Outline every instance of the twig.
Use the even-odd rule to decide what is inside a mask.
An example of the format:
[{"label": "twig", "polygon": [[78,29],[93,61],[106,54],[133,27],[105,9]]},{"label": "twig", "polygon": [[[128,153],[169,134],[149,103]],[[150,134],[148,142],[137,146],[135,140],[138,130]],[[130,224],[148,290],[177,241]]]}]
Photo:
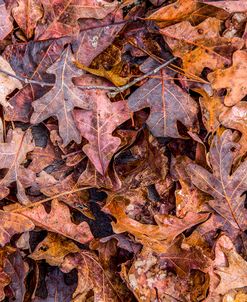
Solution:
[{"label": "twig", "polygon": [[[151,75],[156,73],[162,69],[163,68],[167,66],[171,63],[177,58],[175,57],[174,57],[156,68],[147,73],[140,77],[135,79],[129,83],[125,85],[120,87],[106,86],[97,86],[99,85],[93,86],[76,86],[79,88],[86,90],[98,89],[102,90],[113,91],[108,93],[109,98],[110,97],[114,97],[119,93],[124,91],[139,82]],[[0,73],[2,73],[14,78],[15,78],[26,83],[27,84],[37,84],[42,86],[54,86],[54,84],[39,81],[31,80],[27,78],[24,78],[20,76],[10,73],[1,69],[0,68]]]},{"label": "twig", "polygon": [[27,79],[29,78],[26,78],[10,73],[4,70],[0,69],[0,73],[2,73],[14,78],[15,78],[26,83],[27,84],[37,84],[43,86],[41,87],[46,86],[53,86],[55,85],[50,83],[38,81]]},{"label": "twig", "polygon": [[129,83],[123,86],[119,87],[115,87],[99,86],[76,86],[82,89],[90,90],[93,89],[98,89],[111,91],[113,92],[109,92],[108,95],[110,97],[115,97],[118,93],[122,92],[139,82],[153,74],[157,73],[159,71],[163,68],[167,66],[175,60],[176,60],[176,57],[173,57],[173,58],[167,61],[156,68],[147,73],[142,76],[135,79]]}]

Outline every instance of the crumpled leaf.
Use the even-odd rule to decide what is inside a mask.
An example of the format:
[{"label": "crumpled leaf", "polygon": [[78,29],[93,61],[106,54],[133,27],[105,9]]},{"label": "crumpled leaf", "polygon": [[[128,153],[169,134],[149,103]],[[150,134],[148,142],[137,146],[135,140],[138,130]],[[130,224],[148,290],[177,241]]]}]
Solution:
[{"label": "crumpled leaf", "polygon": [[215,70],[219,68],[223,68],[231,63],[231,55],[236,49],[241,49],[244,43],[242,39],[236,37],[232,38],[228,38],[220,36],[221,26],[221,22],[218,18],[208,18],[196,26],[192,26],[189,21],[184,21],[162,29],[160,31],[168,45],[172,50],[174,55],[179,56],[183,61],[183,68],[187,73],[191,73],[199,76],[205,67]]},{"label": "crumpled leaf", "polygon": [[35,225],[33,224],[31,220],[17,213],[6,212],[2,210],[0,210],[0,220],[1,224],[0,233],[0,246],[3,246],[2,247],[9,242],[10,242],[11,237],[16,234],[29,231],[34,229]]},{"label": "crumpled leaf", "polygon": [[29,257],[35,260],[40,260],[45,259],[47,263],[48,263],[53,266],[60,266],[64,260],[65,257],[70,253],[75,253],[80,251],[80,249],[71,241],[70,241],[63,237],[56,234],[52,233],[49,232],[45,239],[37,245],[35,249],[32,254],[29,255]]},{"label": "crumpled leaf", "polygon": [[157,137],[166,137],[168,136],[176,138],[180,138],[181,136],[178,131],[177,126],[177,121],[179,121],[191,130],[196,130],[197,126],[197,106],[193,99],[184,91],[179,86],[175,84],[171,77],[174,77],[174,73],[165,68],[159,73],[160,79],[150,79],[134,92],[131,95],[128,99],[128,103],[130,110],[137,111],[147,107],[150,107],[150,115],[146,122],[153,135]]},{"label": "crumpled leaf", "polygon": [[247,52],[243,50],[239,50],[234,52],[232,59],[233,63],[231,67],[224,69],[217,70],[209,74],[208,78],[212,85],[214,89],[218,89],[225,88],[227,89],[227,94],[225,97],[224,102],[226,106],[232,106],[236,104],[244,98],[247,94],[247,87],[245,82],[247,75]]},{"label": "crumpled leaf", "polygon": [[113,155],[117,150],[122,141],[119,138],[112,135],[112,133],[116,128],[118,126],[130,118],[130,113],[126,101],[122,101],[111,103],[105,92],[96,91],[90,93],[92,105],[92,110],[88,111],[82,110],[74,110],[74,116],[76,124],[82,136],[86,138],[90,143],[83,146],[83,150],[94,165],[96,169],[100,174],[104,175],[107,170],[108,166]]},{"label": "crumpled leaf", "polygon": [[220,114],[219,119],[222,125],[226,126],[224,127],[235,129],[241,132],[241,137],[238,143],[241,147],[238,151],[238,157],[244,156],[244,155],[247,151],[247,103],[243,101],[238,103],[234,106],[230,108],[229,108]]},{"label": "crumpled leaf", "polygon": [[33,34],[38,21],[42,18],[43,14],[43,10],[41,5],[40,0],[18,0],[16,6],[12,8],[12,14],[15,20],[19,26],[23,31],[25,34],[27,38],[31,38]]},{"label": "crumpled leaf", "polygon": [[8,169],[6,173],[2,179],[0,179],[0,187],[8,187],[11,183],[16,182],[18,191],[17,195],[19,199],[19,201],[23,203],[27,202],[27,198],[24,188],[31,184],[25,184],[25,180],[29,178],[25,175],[29,174],[30,182],[34,176],[31,172],[33,171],[27,171],[23,165],[26,159],[27,153],[33,150],[35,146],[33,141],[32,134],[30,129],[23,131],[19,128],[13,130],[9,130],[7,137],[6,143],[0,143],[0,169]]},{"label": "crumpled leaf", "polygon": [[117,275],[112,272],[104,270],[99,261],[96,255],[90,251],[82,250],[81,252],[73,255],[68,255],[63,263],[61,268],[63,272],[68,272],[75,268],[78,270],[78,285],[76,290],[73,295],[73,301],[77,302],[81,301],[85,301],[91,291],[94,292],[90,295],[94,302],[101,302],[108,301],[106,302],[128,301],[130,302],[132,298],[127,289],[119,279]]},{"label": "crumpled leaf", "polygon": [[218,1],[204,0],[200,0],[200,2],[208,4],[216,7],[221,8],[229,12],[229,13],[242,12],[246,12],[247,10],[247,4],[245,1],[241,0],[234,0]]},{"label": "crumpled leaf", "polygon": [[81,243],[86,243],[93,239],[93,236],[91,232],[88,224],[84,221],[77,225],[72,222],[70,212],[68,207],[54,199],[51,205],[51,210],[48,214],[42,204],[34,207],[33,209],[26,209],[21,211],[21,215],[25,216],[32,220],[35,225],[46,229],[47,230],[57,233]]},{"label": "crumpled leaf", "polygon": [[234,141],[234,135],[230,130],[226,130],[220,137],[216,135],[210,147],[209,160],[212,167],[212,173],[198,165],[192,163],[188,165],[188,173],[190,174],[192,181],[198,188],[214,197],[214,200],[209,201],[209,205],[228,222],[230,223],[231,227],[242,231],[247,228],[246,221],[247,215],[247,211],[244,206],[244,196],[241,195],[247,188],[247,179],[246,175],[247,163],[246,159],[233,173],[231,173],[232,165],[234,158],[234,148],[239,147]]},{"label": "crumpled leaf", "polygon": [[[4,107],[11,107],[13,110],[13,108],[6,100],[6,96],[7,96],[17,88],[21,89],[23,87],[22,86],[21,82],[17,79],[9,76],[3,73],[0,73],[0,104]],[[11,67],[9,63],[1,56],[0,57],[0,68],[5,71],[9,73],[14,74],[14,72]]]},{"label": "crumpled leaf", "polygon": [[5,3],[3,0],[0,0],[0,40],[2,40],[12,31],[13,27],[12,23],[10,19],[10,16],[6,8]]},{"label": "crumpled leaf", "polygon": [[93,0],[40,0],[44,8],[44,15],[41,21],[38,25],[35,31],[35,35],[36,39],[41,40],[52,38],[50,37],[56,38],[76,34],[79,30],[77,20],[81,18],[89,18],[102,19],[117,8],[118,2],[109,2],[102,0],[97,1]]},{"label": "crumpled leaf", "polygon": [[47,71],[56,75],[56,82],[50,91],[42,97],[32,103],[35,112],[32,114],[31,121],[33,124],[41,122],[51,116],[56,116],[59,122],[59,133],[63,140],[63,144],[66,145],[72,140],[79,143],[81,139],[80,135],[75,125],[72,114],[73,107],[77,107],[85,109],[91,108],[87,101],[88,100],[83,91],[76,87],[72,82],[72,78],[81,75],[81,71],[74,66],[72,62],[73,57],[70,48],[68,47],[64,51],[59,60],[54,63]]},{"label": "crumpled leaf", "polygon": [[[129,217],[128,216],[125,211],[127,207],[124,205],[126,201],[126,197],[122,196],[113,197],[109,199],[107,204],[103,210],[112,215],[116,218],[116,222],[112,222],[112,226],[115,233],[120,234],[118,233],[128,232],[134,235],[137,241],[138,241],[144,245],[149,247],[155,251],[160,253],[162,252],[166,252],[169,247],[174,241],[177,236],[187,229],[206,220],[210,216],[206,213],[202,214],[196,213],[188,213],[182,218],[178,218],[172,215],[154,215],[154,218],[157,224],[158,225],[144,224],[139,222]],[[132,194],[136,194],[133,191]]]}]

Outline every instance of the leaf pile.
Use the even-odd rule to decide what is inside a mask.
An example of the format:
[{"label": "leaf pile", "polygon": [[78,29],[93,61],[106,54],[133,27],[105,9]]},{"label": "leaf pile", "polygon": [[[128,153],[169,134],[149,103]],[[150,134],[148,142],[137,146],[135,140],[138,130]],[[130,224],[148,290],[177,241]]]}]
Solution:
[{"label": "leaf pile", "polygon": [[0,232],[0,301],[11,302],[71,302],[136,302],[199,302],[247,302],[247,297],[247,66],[247,5],[245,0],[226,1],[192,0],[120,0],[0,0]]}]

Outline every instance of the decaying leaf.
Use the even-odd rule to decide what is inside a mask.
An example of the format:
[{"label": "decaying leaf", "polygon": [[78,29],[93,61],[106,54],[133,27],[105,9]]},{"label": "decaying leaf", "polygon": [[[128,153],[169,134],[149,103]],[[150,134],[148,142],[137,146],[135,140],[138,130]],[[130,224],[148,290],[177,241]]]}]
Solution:
[{"label": "decaying leaf", "polygon": [[230,130],[226,130],[221,136],[216,136],[211,145],[209,159],[212,169],[212,173],[201,167],[193,163],[188,165],[188,173],[190,174],[192,181],[198,188],[214,197],[214,200],[209,201],[209,205],[228,222],[229,222],[232,227],[243,231],[247,228],[246,223],[247,211],[244,206],[244,196],[242,196],[243,192],[247,189],[247,184],[246,171],[247,161],[243,162],[234,172],[231,172],[233,160],[234,160],[234,148],[237,148],[237,144],[233,142],[234,136]]},{"label": "decaying leaf", "polygon": [[[4,107],[11,107],[13,110],[13,107],[6,101],[6,97],[17,88],[22,88],[21,82],[17,79],[9,76],[1,72],[0,75],[0,104]],[[9,73],[14,74],[14,72],[11,67],[9,63],[1,56],[0,57],[0,68],[5,71]]]},{"label": "decaying leaf", "polygon": [[86,243],[93,239],[93,236],[87,223],[84,221],[77,225],[71,221],[70,213],[69,208],[65,205],[55,200],[52,201],[51,209],[50,213],[47,213],[43,205],[36,206],[32,209],[21,210],[21,215],[28,217],[37,226],[42,227],[50,231],[55,232],[81,243]]},{"label": "decaying leaf", "polygon": [[75,67],[72,62],[72,54],[69,46],[62,54],[60,59],[50,67],[47,71],[56,75],[56,82],[51,90],[41,98],[33,102],[34,112],[31,118],[31,122],[34,124],[41,122],[51,116],[56,116],[59,121],[59,132],[63,140],[63,144],[66,145],[72,140],[79,143],[81,139],[72,116],[72,111],[74,107],[77,107],[85,109],[89,109],[91,105],[86,95],[72,83],[72,78],[81,75],[81,71]]},{"label": "decaying leaf", "polygon": [[147,121],[147,125],[154,136],[159,137],[166,137],[168,136],[177,138],[182,136],[178,133],[177,125],[177,121],[182,123],[191,130],[196,130],[197,118],[197,106],[193,99],[178,86],[173,82],[174,73],[164,68],[159,75],[160,79],[150,79],[133,93],[131,95],[128,100],[130,110],[137,111],[147,107],[150,107],[150,115]]},{"label": "decaying leaf", "polygon": [[12,31],[13,27],[12,23],[10,19],[10,16],[6,8],[5,4],[6,3],[2,0],[0,2],[0,40],[4,39],[8,34]]},{"label": "decaying leaf", "polygon": [[225,69],[221,69],[209,74],[208,77],[209,81],[211,82],[214,89],[219,89],[223,88],[227,89],[227,94],[224,100],[225,105],[232,106],[236,104],[240,101],[245,97],[247,93],[247,89],[245,81],[247,74],[247,52],[243,50],[239,50],[233,53],[233,63],[231,67]]},{"label": "decaying leaf", "polygon": [[96,169],[100,174],[104,175],[107,169],[113,155],[117,150],[121,142],[121,140],[117,137],[112,136],[112,132],[121,124],[131,117],[130,115],[126,101],[122,101],[111,103],[107,96],[104,92],[97,92],[99,91],[91,93],[91,98],[90,98],[92,110],[88,111],[82,110],[75,110],[74,115],[77,126],[82,136],[83,136],[90,142],[83,147],[83,150],[94,165]]},{"label": "decaying leaf", "polygon": [[7,171],[4,176],[4,177],[0,179],[0,188],[8,187],[11,183],[16,182],[18,191],[18,195],[22,203],[28,202],[26,197],[24,188],[29,185],[31,185],[27,183],[33,181],[34,174],[30,173],[33,171],[27,171],[22,164],[25,162],[27,153],[33,150],[35,146],[33,140],[31,130],[23,131],[19,128],[13,130],[9,130],[6,143],[0,143],[0,169],[7,169]]}]

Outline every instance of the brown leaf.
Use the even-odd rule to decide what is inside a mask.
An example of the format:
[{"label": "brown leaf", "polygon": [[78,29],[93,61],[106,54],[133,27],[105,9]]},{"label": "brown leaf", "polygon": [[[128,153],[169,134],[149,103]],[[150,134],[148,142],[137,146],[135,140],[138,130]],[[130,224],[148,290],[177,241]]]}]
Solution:
[{"label": "brown leaf", "polygon": [[91,19],[83,19],[83,22],[80,22],[80,33],[76,39],[72,44],[72,48],[75,53],[75,57],[78,62],[86,66],[89,66],[93,60],[95,58],[111,44],[118,33],[122,28],[125,25],[120,23],[123,19],[121,10],[118,10],[111,13],[101,20]]},{"label": "brown leaf", "polygon": [[22,0],[18,0],[17,2],[17,6],[13,7],[12,10],[12,14],[15,20],[19,26],[23,31],[28,39],[32,37],[36,26],[38,21],[42,18],[43,14],[43,10],[41,5],[40,0],[27,0],[29,1]]},{"label": "brown leaf", "polygon": [[188,173],[190,174],[192,181],[198,188],[214,197],[214,200],[209,201],[209,205],[219,214],[230,223],[232,227],[242,231],[247,228],[246,221],[247,215],[247,211],[244,206],[244,196],[241,195],[247,188],[247,179],[246,177],[247,161],[244,162],[231,174],[232,165],[234,158],[234,150],[238,145],[233,142],[234,136],[230,130],[226,130],[220,137],[216,136],[213,141],[210,148],[209,159],[212,169],[213,174],[201,167],[195,164],[189,164],[188,169]]},{"label": "brown leaf", "polygon": [[[89,294],[91,297],[92,295],[95,302],[101,302],[105,301],[110,302],[127,301],[131,301],[132,297],[124,286],[119,279],[117,275],[112,272],[104,270],[95,254],[89,251],[83,250],[81,252],[67,257],[62,265],[62,271],[68,272],[75,268],[78,270],[78,286],[76,290],[73,295],[74,302],[84,301]],[[90,294],[91,290],[92,291],[91,295]]]},{"label": "brown leaf", "polygon": [[[125,211],[126,209],[124,204],[129,200],[126,197],[122,196],[113,197],[109,199],[107,204],[103,210],[112,215],[116,218],[116,222],[112,222],[113,229],[115,233],[119,233],[128,232],[134,235],[137,241],[159,253],[164,252],[168,249],[177,236],[187,229],[191,228],[191,227],[204,221],[208,218],[208,214],[187,213],[183,218],[178,218],[172,215],[155,215],[154,218],[157,224],[158,225],[143,224],[129,217],[128,216]],[[134,195],[133,191],[130,195]]]},{"label": "brown leaf", "polygon": [[94,165],[96,169],[100,174],[104,175],[107,169],[111,159],[121,143],[121,141],[118,137],[114,137],[112,133],[116,128],[118,126],[130,118],[130,115],[126,101],[113,102],[112,104],[104,92],[96,91],[91,93],[92,110],[88,111],[80,110],[75,110],[74,113],[75,121],[82,136],[86,138],[90,143],[83,146],[83,151],[89,158]]},{"label": "brown leaf", "polygon": [[150,79],[133,93],[131,95],[128,100],[130,110],[137,111],[150,106],[150,114],[147,123],[152,134],[157,137],[165,137],[169,136],[171,137],[180,138],[181,136],[178,131],[177,126],[177,121],[179,121],[191,130],[197,130],[197,106],[193,99],[184,91],[179,86],[175,84],[171,77],[174,78],[174,73],[169,71],[168,69],[163,69],[160,74],[161,79]]},{"label": "brown leaf", "polygon": [[196,75],[200,75],[203,69],[207,67],[214,70],[225,67],[225,65],[230,65],[231,61],[231,54],[236,50],[242,48],[244,41],[241,39],[236,37],[232,38],[225,38],[220,35],[221,25],[221,21],[215,18],[207,18],[206,20],[196,26],[192,26],[189,21],[184,21],[160,30],[161,34],[164,35],[164,39],[172,50],[174,55],[181,57],[183,61],[183,67],[185,71]]},{"label": "brown leaf", "polygon": [[56,116],[59,122],[59,133],[63,140],[63,144],[66,145],[72,140],[78,143],[82,140],[73,119],[72,112],[73,108],[76,107],[87,109],[90,107],[86,101],[87,99],[83,91],[76,87],[72,82],[72,78],[81,75],[81,71],[72,64],[73,57],[69,46],[62,54],[60,59],[51,66],[47,71],[56,75],[56,81],[53,88],[49,92],[39,99],[33,102],[34,112],[31,117],[31,121],[33,124],[41,122],[51,116]]},{"label": "brown leaf", "polygon": [[184,1],[182,0],[178,0],[175,2],[170,4],[163,7],[162,7],[148,17],[148,19],[158,21],[176,21],[176,22],[189,16],[197,7],[197,1],[195,0],[188,0]]},{"label": "brown leaf", "polygon": [[48,263],[53,266],[60,266],[63,262],[65,257],[70,253],[75,253],[80,251],[80,250],[73,242],[66,239],[56,234],[52,233],[49,232],[45,239],[37,245],[35,249],[32,254],[29,255],[29,257],[36,261],[44,259]]},{"label": "brown leaf", "polygon": [[205,0],[201,0],[199,1],[216,7],[221,8],[229,12],[229,13],[240,12],[246,12],[247,10],[247,3],[243,0],[237,0],[217,1]]},{"label": "brown leaf", "polygon": [[[6,97],[17,88],[22,88],[22,85],[20,81],[15,78],[9,76],[3,73],[0,73],[0,104],[5,107],[11,107],[13,111],[13,107],[6,101]],[[0,57],[0,68],[5,71],[9,73],[14,74],[14,72],[11,67],[9,63],[1,56]]]},{"label": "brown leaf", "polygon": [[221,69],[209,74],[208,77],[209,81],[211,82],[214,89],[218,89],[225,88],[227,89],[227,94],[225,97],[224,102],[226,106],[232,106],[236,104],[240,101],[245,97],[247,93],[247,89],[245,81],[247,76],[247,52],[243,50],[239,50],[234,52],[232,59],[233,63],[231,67],[225,69]]},{"label": "brown leaf", "polygon": [[[25,176],[26,172],[24,166],[22,165],[26,159],[27,153],[33,150],[35,146],[33,140],[32,136],[31,129],[29,129],[25,132],[19,128],[13,130],[9,130],[6,143],[0,143],[0,169],[8,169],[6,173],[2,179],[0,179],[0,187],[6,187],[15,181],[16,181],[18,191],[17,196],[20,202],[24,203],[28,201],[24,191],[25,183]],[[30,170],[29,176],[33,176]]]},{"label": "brown leaf", "polygon": [[238,151],[238,157],[244,156],[244,155],[247,151],[247,103],[243,101],[230,108],[224,112],[223,111],[219,117],[220,122],[225,126],[225,127],[235,129],[241,132],[241,137],[239,141],[237,142],[239,143],[241,147]]},{"label": "brown leaf", "polygon": [[0,0],[0,40],[2,40],[12,31],[13,27],[12,23],[10,19],[10,16],[6,8],[5,3],[3,0]]},{"label": "brown leaf", "polygon": [[32,220],[34,224],[45,229],[53,232],[58,233],[64,236],[72,239],[81,243],[86,243],[93,239],[93,236],[87,223],[84,221],[77,225],[72,222],[70,213],[69,208],[65,205],[61,203],[56,200],[53,200],[51,206],[51,210],[48,214],[42,204],[31,209],[26,209],[21,211],[22,215],[27,217]]},{"label": "brown leaf", "polygon": [[102,0],[98,1],[94,0],[57,0],[40,0],[44,8],[44,15],[41,22],[38,25],[35,31],[35,37],[39,40],[43,40],[51,38],[58,38],[63,36],[67,36],[75,34],[79,31],[77,20],[81,18],[89,18],[102,19],[110,13],[115,10],[118,4],[117,2],[109,2]]},{"label": "brown leaf", "polygon": [[218,239],[215,251],[216,255],[214,263],[214,273],[220,277],[220,281],[216,288],[214,289],[214,293],[223,295],[230,291],[230,290],[235,289],[241,288],[247,286],[246,279],[247,263],[236,251],[233,244],[227,236],[222,236]]}]

